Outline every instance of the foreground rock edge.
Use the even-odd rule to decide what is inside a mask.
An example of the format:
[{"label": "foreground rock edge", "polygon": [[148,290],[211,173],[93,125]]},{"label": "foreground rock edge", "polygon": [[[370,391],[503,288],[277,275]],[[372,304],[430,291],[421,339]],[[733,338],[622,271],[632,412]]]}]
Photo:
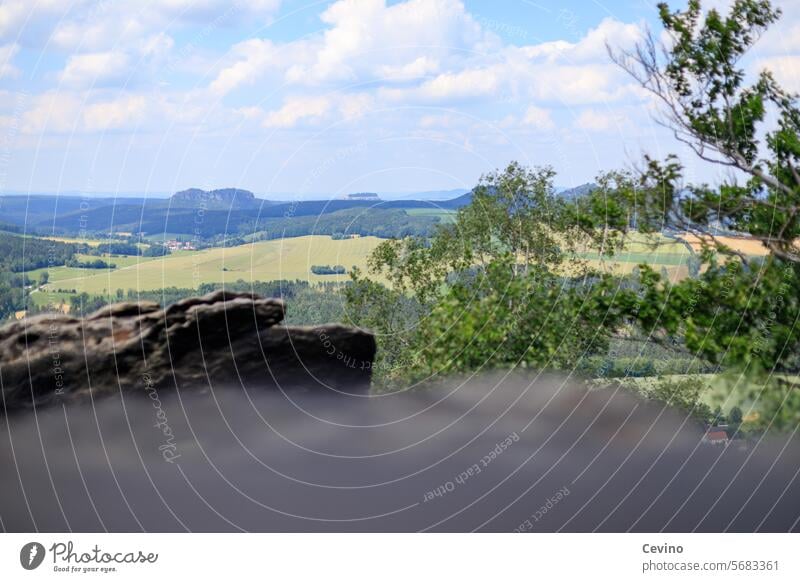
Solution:
[{"label": "foreground rock edge", "polygon": [[311,327],[284,326],[285,306],[281,300],[245,293],[220,290],[198,297],[189,298],[163,308],[153,302],[125,302],[109,305],[83,318],[60,314],[44,314],[10,323],[0,328],[0,376],[3,406],[8,410],[122,391],[147,391],[175,389],[210,389],[223,385],[237,385],[247,388],[307,389],[357,394],[368,392],[376,348],[374,336],[367,331],[336,324]]}]

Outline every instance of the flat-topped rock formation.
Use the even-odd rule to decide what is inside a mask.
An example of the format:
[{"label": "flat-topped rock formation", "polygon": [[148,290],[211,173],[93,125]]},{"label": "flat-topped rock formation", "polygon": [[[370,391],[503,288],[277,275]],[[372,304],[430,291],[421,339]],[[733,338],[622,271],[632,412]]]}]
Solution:
[{"label": "flat-topped rock formation", "polygon": [[46,314],[11,323],[0,329],[0,374],[4,407],[11,409],[76,397],[123,391],[171,388],[211,388],[222,384],[248,387],[303,388],[356,393],[368,391],[376,346],[374,337],[367,332],[338,325],[314,327],[292,327],[281,324],[285,314],[283,302],[249,293],[235,293],[224,290],[178,302],[163,309],[154,302],[126,302],[110,305],[84,318],[58,314]]}]

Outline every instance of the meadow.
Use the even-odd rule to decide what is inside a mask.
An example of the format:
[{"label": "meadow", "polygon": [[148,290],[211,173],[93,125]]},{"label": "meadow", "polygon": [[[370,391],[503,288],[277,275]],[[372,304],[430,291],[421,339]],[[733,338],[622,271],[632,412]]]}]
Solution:
[{"label": "meadow", "polygon": [[[348,271],[354,266],[365,269],[368,256],[382,240],[375,237],[368,237],[334,240],[327,236],[311,235],[301,237],[264,241],[228,248],[214,248],[197,251],[178,251],[164,257],[113,257],[106,259],[117,264],[117,269],[86,269],[62,267],[48,269],[50,280],[45,290],[70,289],[91,294],[113,293],[117,289],[130,289],[149,290],[171,287],[195,288],[201,283],[214,283],[231,282],[241,279],[247,281],[291,280],[298,279],[313,282],[346,281],[349,275],[316,275],[311,272],[312,265],[344,265]],[[39,272],[31,272],[31,277],[37,276]]]},{"label": "meadow", "polygon": [[[42,272],[47,271],[49,276],[48,286],[30,296],[36,305],[69,300],[72,290],[97,295],[114,294],[117,289],[151,290],[172,287],[196,288],[200,283],[221,283],[239,280],[251,281],[290,280],[298,279],[311,282],[339,282],[348,280],[348,275],[320,275],[310,272],[313,265],[344,265],[348,271],[354,266],[365,270],[368,256],[383,239],[371,236],[337,240],[325,235],[310,235],[298,237],[256,242],[229,248],[213,248],[196,251],[176,251],[166,257],[112,256],[103,255],[103,259],[116,265],[116,269],[88,269],[68,267],[41,269],[29,272],[30,279],[37,280]],[[638,264],[645,263],[665,272],[673,282],[689,276],[688,261],[699,248],[699,241],[688,235],[673,238],[662,235],[648,235],[630,233],[623,248],[610,258],[587,250],[574,254],[592,268],[618,275],[630,274]],[[754,241],[730,237],[725,242],[755,256],[759,251]],[[99,257],[77,254],[77,260],[90,261]],[[423,210],[445,216],[451,211]]]}]

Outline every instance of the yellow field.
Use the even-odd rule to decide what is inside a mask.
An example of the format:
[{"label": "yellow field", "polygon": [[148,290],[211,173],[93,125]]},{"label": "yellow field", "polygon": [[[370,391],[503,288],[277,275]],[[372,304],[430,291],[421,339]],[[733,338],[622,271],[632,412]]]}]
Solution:
[{"label": "yellow field", "polygon": [[[195,288],[201,283],[231,282],[239,279],[264,281],[280,279],[316,281],[343,281],[348,279],[348,275],[315,275],[310,272],[311,265],[344,265],[348,270],[354,265],[364,269],[368,255],[382,240],[375,237],[335,240],[327,236],[312,235],[301,237],[258,242],[236,247],[207,249],[199,251],[178,251],[166,257],[153,258],[139,257],[101,257],[118,265],[115,270],[59,267],[48,269],[50,280],[47,289],[74,289],[79,293],[112,293],[117,289],[134,289],[147,290],[173,286]],[[584,258],[591,267],[617,274],[628,274],[640,261],[655,265],[662,264],[673,280],[684,278],[688,272],[684,264],[689,252],[685,246],[670,239],[657,238],[657,246],[652,246],[651,240],[637,235],[627,242],[624,250],[617,253],[611,260],[588,256]],[[77,255],[79,260],[91,260],[99,257]],[[32,272],[31,277],[37,277],[39,272]]]},{"label": "yellow field", "polygon": [[[747,255],[752,256],[766,256],[769,252],[760,241],[745,237],[717,236],[716,240],[736,251],[742,252]],[[703,245],[703,239],[693,234],[683,233],[679,237],[688,243],[695,252],[701,252]],[[712,241],[710,239],[706,241],[713,247]]]},{"label": "yellow field", "polygon": [[[344,265],[349,271],[353,265],[365,270],[368,256],[383,239],[372,237],[334,240],[327,236],[313,235],[301,237],[257,242],[236,247],[207,249],[199,251],[178,251],[165,257],[139,257],[123,256],[102,258],[117,265],[116,269],[88,269],[61,267],[33,271],[28,275],[34,280],[38,279],[40,272],[46,270],[50,276],[46,290],[51,293],[60,290],[101,294],[113,293],[118,289],[152,290],[167,287],[197,288],[199,284],[232,282],[241,279],[248,281],[258,280],[297,279],[313,282],[335,282],[348,280],[348,275],[314,275],[310,270],[312,265]],[[579,256],[588,265],[599,270],[620,275],[628,274],[640,263],[647,263],[658,269],[663,267],[674,282],[688,276],[686,262],[690,256],[689,250],[682,242],[659,235],[650,237],[634,233],[627,238],[624,248],[609,259],[590,252],[583,253]],[[78,260],[89,261],[99,257],[78,255]]]},{"label": "yellow field", "polygon": [[45,240],[49,240],[59,242],[81,244],[85,244],[94,247],[96,247],[103,243],[112,242],[116,241],[112,241],[100,239],[83,239],[73,238],[54,236],[44,236],[42,237],[38,237]]},{"label": "yellow field", "polygon": [[587,266],[600,272],[619,276],[628,275],[632,273],[639,263],[647,263],[659,272],[663,268],[666,272],[670,282],[675,283],[687,278],[689,275],[689,268],[685,265],[662,265],[656,260],[639,261],[635,263],[611,260],[597,260],[593,259],[585,261]]},{"label": "yellow field", "polygon": [[[660,234],[647,235],[635,232],[625,234],[623,249],[617,251],[611,256],[600,255],[594,248],[584,247],[578,247],[575,257],[588,267],[598,271],[615,275],[628,275],[640,264],[647,264],[659,271],[663,268],[672,282],[680,281],[689,275],[687,264],[692,254],[683,242]],[[581,271],[579,267],[565,263],[561,270],[568,274],[575,274]]]},{"label": "yellow field", "polygon": [[349,271],[354,265],[364,269],[368,255],[383,240],[375,237],[362,237],[353,239],[333,240],[327,236],[312,235],[271,241],[263,241],[230,248],[216,248],[197,251],[180,251],[161,258],[149,258],[107,259],[119,263],[132,263],[114,270],[76,269],[56,268],[48,270],[51,281],[47,288],[73,288],[78,292],[97,294],[123,289],[149,290],[170,287],[196,288],[200,283],[231,282],[241,279],[248,281],[257,280],[299,279],[314,282],[347,280],[349,275],[315,275],[310,272],[311,265],[344,265]]}]

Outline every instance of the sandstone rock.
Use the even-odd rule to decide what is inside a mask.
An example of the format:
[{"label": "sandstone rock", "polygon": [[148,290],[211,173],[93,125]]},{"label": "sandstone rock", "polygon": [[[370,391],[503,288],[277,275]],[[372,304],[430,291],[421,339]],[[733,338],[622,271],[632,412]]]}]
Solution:
[{"label": "sandstone rock", "polygon": [[12,323],[0,329],[0,376],[4,406],[9,409],[84,396],[152,388],[213,388],[221,383],[248,387],[313,388],[347,392],[360,392],[368,390],[375,350],[374,337],[369,333],[338,325],[304,328],[283,326],[284,306],[280,300],[259,297],[255,294],[218,291],[204,296],[183,300],[164,309],[154,302],[125,302],[108,306],[82,319],[60,314],[46,314]]}]

